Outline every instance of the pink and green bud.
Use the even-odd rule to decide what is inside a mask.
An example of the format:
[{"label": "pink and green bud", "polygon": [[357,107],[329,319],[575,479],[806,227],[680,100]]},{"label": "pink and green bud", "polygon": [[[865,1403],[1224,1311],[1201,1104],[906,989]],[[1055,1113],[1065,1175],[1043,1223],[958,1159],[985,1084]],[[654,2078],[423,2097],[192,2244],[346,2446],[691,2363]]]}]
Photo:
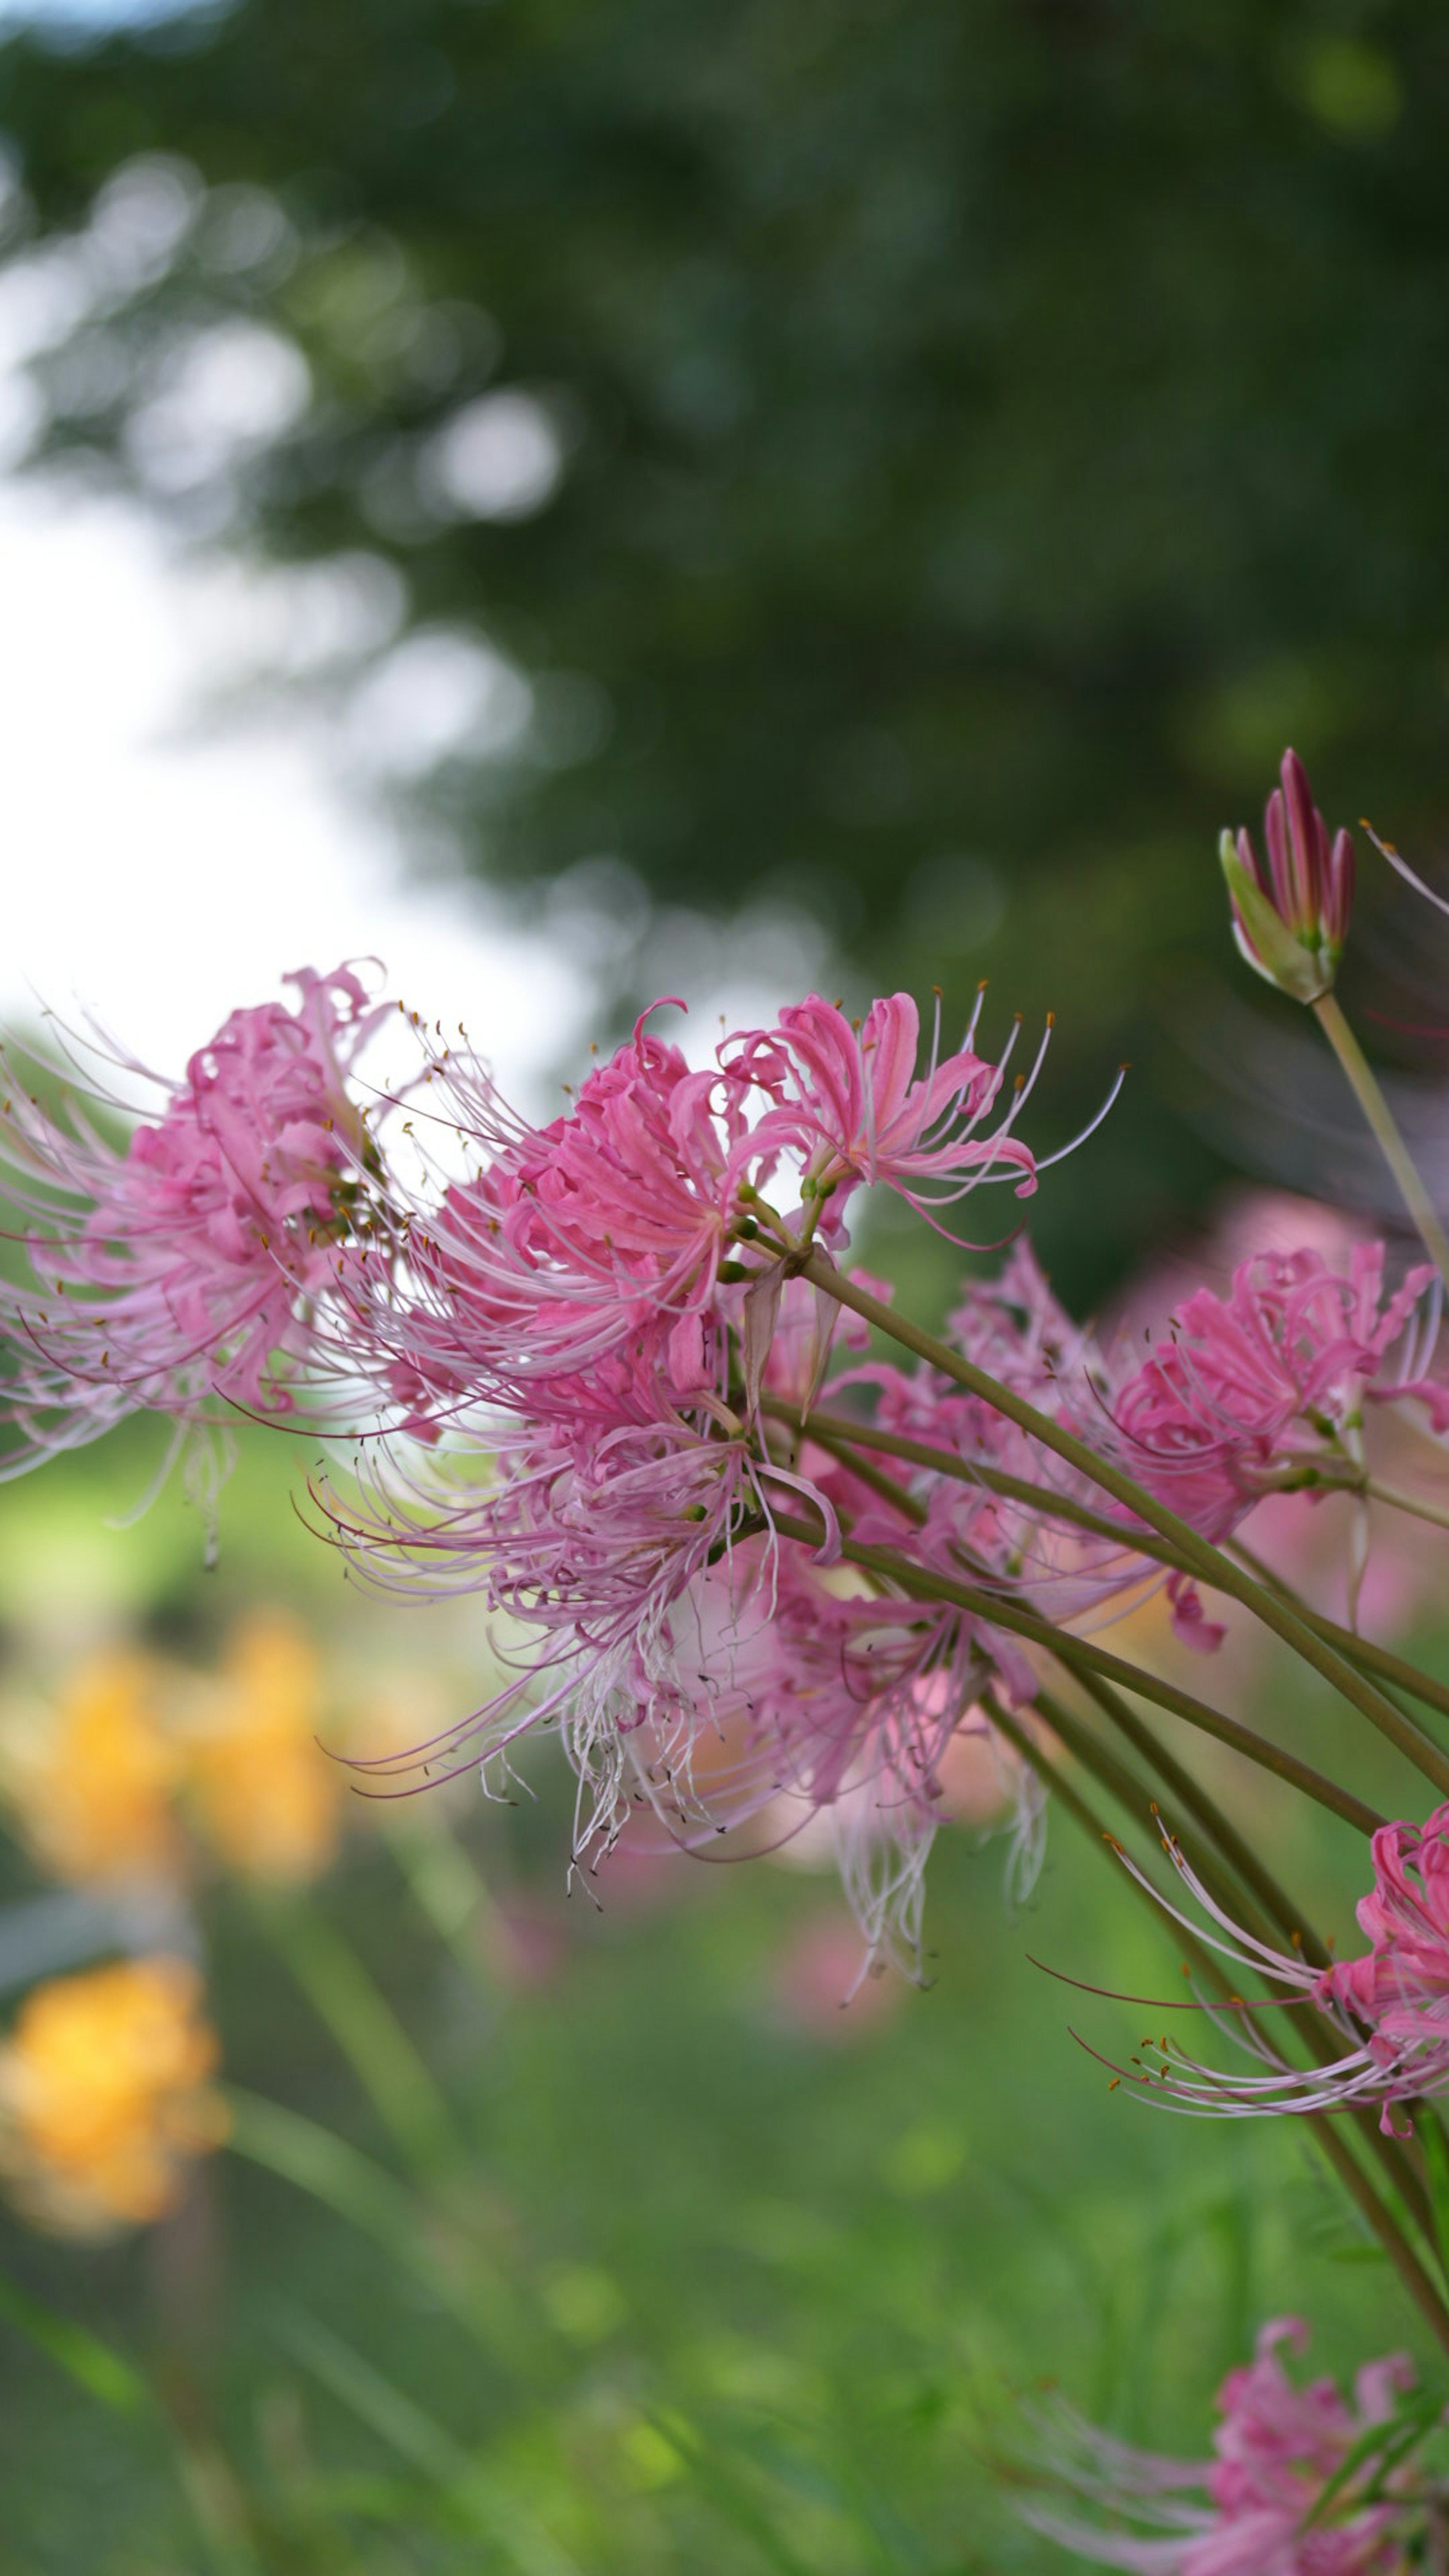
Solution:
[{"label": "pink and green bud", "polygon": [[1283,757],[1280,786],[1271,793],[1265,809],[1266,868],[1246,830],[1221,834],[1220,858],[1232,905],[1234,935],[1241,954],[1257,973],[1293,998],[1312,1004],[1331,990],[1345,942],[1353,902],[1354,866],[1352,839],[1344,828],[1331,839],[1313,800],[1305,769],[1291,747]]}]

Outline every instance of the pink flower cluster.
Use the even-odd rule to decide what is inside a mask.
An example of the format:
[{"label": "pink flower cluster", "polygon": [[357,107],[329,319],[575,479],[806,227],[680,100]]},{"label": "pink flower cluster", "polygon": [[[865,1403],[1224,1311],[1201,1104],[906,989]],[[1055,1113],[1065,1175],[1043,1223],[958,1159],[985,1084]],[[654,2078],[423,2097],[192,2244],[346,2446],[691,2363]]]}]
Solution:
[{"label": "pink flower cluster", "polygon": [[[516,1736],[549,1719],[561,1726],[583,1789],[578,1848],[608,1845],[641,1799],[686,1846],[763,1817],[772,1835],[829,1810],[870,1947],[910,1964],[918,1948],[921,1871],[941,1803],[941,1760],[988,1683],[1032,1685],[1009,1643],[960,1610],[876,1592],[839,1567],[843,1531],[915,1545],[920,1514],[911,1494],[874,1486],[769,1411],[810,1407],[830,1356],[837,1305],[794,1272],[814,1246],[842,1258],[852,1193],[876,1182],[934,1210],[993,1178],[1030,1191],[1034,1161],[1011,1127],[1028,1084],[985,1133],[1003,1078],[971,1043],[918,1076],[916,1007],[897,994],[856,1025],[817,997],[722,1045],[714,1071],[698,1072],[642,1018],[629,1042],[587,1078],[568,1113],[540,1130],[519,1122],[473,1058],[433,1061],[430,1086],[481,1168],[423,1197],[401,1218],[408,1280],[379,1271],[356,1289],[356,1332],[380,1361],[422,1450],[370,1461],[347,1496],[318,1488],[324,1508],[357,1563],[384,1586],[480,1590],[507,1622],[499,1646],[519,1659],[519,1677],[424,1757],[505,1763]],[[1004,1784],[1019,1787],[1023,1846],[1034,1846],[1038,1798],[1003,1747]]]},{"label": "pink flower cluster", "polygon": [[1087,2560],[1147,2576],[1407,2576],[1410,2568],[1441,2565],[1446,2529],[1443,2501],[1410,2456],[1436,2419],[1436,2406],[1416,2391],[1412,2367],[1404,2355],[1388,2355],[1359,2369],[1350,2404],[1327,2377],[1299,2389],[1286,2374],[1280,2352],[1302,2353],[1308,2336],[1301,2319],[1271,2321],[1260,2330],[1253,2362],[1228,2373],[1217,2396],[1220,2416],[1210,2461],[1184,2461],[1122,2445],[1063,2407],[1044,2422],[1044,2450],[1034,2472],[1043,2484],[1065,2490],[1080,2510],[1064,2512],[1034,2498],[1022,2509],[1031,2526]]},{"label": "pink flower cluster", "polygon": [[[297,973],[298,1007],[271,1004],[235,1012],[175,1084],[163,1084],[160,1111],[113,1145],[93,1116],[74,1104],[65,1124],[18,1087],[0,1112],[7,1199],[29,1220],[24,1242],[36,1284],[0,1283],[0,1313],[10,1333],[6,1409],[22,1440],[10,1467],[90,1439],[139,1407],[162,1411],[192,1429],[232,1408],[275,1414],[293,1409],[293,1379],[325,1342],[334,1293],[367,1255],[367,1236],[377,1221],[377,1154],[348,1088],[348,1070],[378,1017],[355,974],[344,967],[329,975]],[[93,1094],[93,1107],[106,1121],[119,1104]]]},{"label": "pink flower cluster", "polygon": [[[1266,1493],[1351,1483],[1361,1467],[1364,1403],[1418,1399],[1437,1431],[1449,1428],[1449,1390],[1423,1374],[1438,1308],[1433,1302],[1426,1331],[1410,1329],[1436,1274],[1429,1263],[1415,1266],[1387,1302],[1383,1294],[1385,1254],[1382,1243],[1354,1246],[1347,1274],[1335,1273],[1316,1250],[1257,1255],[1237,1267],[1226,1299],[1204,1288],[1191,1293],[1173,1319],[1167,1344],[1115,1388],[1110,1413],[1129,1472],[1214,1542],[1228,1535]],[[1390,1378],[1385,1366],[1396,1345],[1402,1345],[1399,1366]]]},{"label": "pink flower cluster", "polygon": [[[556,1724],[582,1783],[578,1849],[597,1855],[641,1799],[687,1844],[745,1824],[758,1836],[828,1813],[873,1954],[917,1955],[922,1875],[956,1733],[990,1734],[1017,1806],[1016,1877],[1040,1849],[1040,1799],[1030,1771],[993,1736],[984,1697],[1026,1708],[1037,1676],[993,1604],[1057,1623],[1117,1613],[1163,1576],[1131,1511],[942,1367],[870,1359],[836,1299],[856,1192],[888,1187],[937,1227],[983,1183],[1031,1194],[1038,1165],[1015,1127],[1038,1067],[1007,1087],[975,1039],[919,1068],[920,1022],[907,995],[878,1000],[860,1023],[815,996],[729,1038],[700,1070],[656,1027],[658,1004],[547,1125],[519,1118],[473,1052],[429,1039],[406,1093],[421,1178],[407,1188],[374,1132],[403,1095],[364,1099],[356,1059],[382,1017],[350,970],[297,976],[298,1004],[236,1012],[124,1145],[24,1099],[4,1127],[35,1285],[4,1288],[15,1464],[96,1434],[139,1405],[169,1413],[192,1454],[236,1412],[290,1413],[359,1441],[354,1468],[313,1488],[332,1531],[371,1580],[413,1592],[479,1592],[497,1615],[506,1686],[417,1759],[427,1775],[469,1759],[505,1768],[520,1735]],[[947,1348],[1032,1405],[1043,1422],[1117,1460],[1212,1538],[1228,1532],[1262,1492],[1354,1470],[1363,1397],[1416,1392],[1449,1421],[1415,1354],[1386,1375],[1425,1284],[1417,1271],[1385,1305],[1380,1250],[1360,1252],[1343,1279],[1310,1253],[1246,1263],[1225,1302],[1199,1291],[1146,1365],[1108,1358],[1065,1314],[1023,1243],[994,1282],[970,1285],[950,1321]],[[1176,1622],[1199,1643],[1214,1637],[1190,1583],[1171,1577]],[[407,1785],[386,1763],[378,1792]]]},{"label": "pink flower cluster", "polygon": [[[605,1417],[651,1418],[717,1385],[724,1351],[719,1293],[746,1258],[768,1292],[770,1267],[811,1240],[843,1245],[847,1202],[862,1183],[882,1183],[917,1205],[954,1202],[984,1181],[1011,1180],[1021,1195],[1036,1187],[1032,1153],[1011,1131],[1029,1084],[985,1133],[1004,1075],[967,1044],[915,1077],[920,1028],[914,1001],[901,993],[875,1004],[861,1025],[816,997],[783,1011],[773,1029],[742,1032],[720,1048],[715,1070],[692,1071],[680,1049],[639,1020],[631,1041],[586,1078],[569,1113],[538,1129],[518,1120],[476,1059],[441,1060],[430,1068],[436,1094],[483,1168],[414,1211],[410,1233],[415,1294],[395,1322],[397,1388],[415,1399],[417,1423],[484,1400],[571,1422],[592,1405]],[[748,1360],[757,1316],[766,1294],[740,1320]]]}]

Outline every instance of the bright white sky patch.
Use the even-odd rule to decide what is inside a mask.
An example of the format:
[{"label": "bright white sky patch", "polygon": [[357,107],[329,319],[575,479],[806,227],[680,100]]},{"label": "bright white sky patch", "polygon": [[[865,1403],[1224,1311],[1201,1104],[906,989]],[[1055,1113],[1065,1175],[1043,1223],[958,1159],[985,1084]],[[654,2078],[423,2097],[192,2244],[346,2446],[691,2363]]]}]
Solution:
[{"label": "bright white sky patch", "polygon": [[487,899],[476,887],[406,881],[403,852],[389,827],[342,794],[326,731],[302,717],[207,733],[193,730],[199,690],[245,658],[249,633],[277,610],[268,586],[182,568],[133,510],[38,483],[0,484],[0,726],[6,849],[0,1012],[9,1023],[33,1019],[37,996],[72,1022],[89,1010],[157,1066],[175,1070],[233,1006],[266,998],[287,969],[373,954],[386,961],[390,989],[451,1029],[462,1019],[507,1086],[539,1101],[542,1073],[587,1044],[590,987],[581,962],[490,917]]}]

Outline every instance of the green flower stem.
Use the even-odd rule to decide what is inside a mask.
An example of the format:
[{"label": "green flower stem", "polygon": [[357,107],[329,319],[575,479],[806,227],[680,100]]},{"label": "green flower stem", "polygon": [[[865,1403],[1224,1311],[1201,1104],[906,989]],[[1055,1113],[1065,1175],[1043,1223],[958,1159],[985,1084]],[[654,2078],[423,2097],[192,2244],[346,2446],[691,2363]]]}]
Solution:
[{"label": "green flower stem", "polygon": [[[992,1624],[1040,1646],[1069,1667],[1096,1673],[1177,1715],[1271,1772],[1367,1835],[1386,1820],[1358,1798],[1300,1760],[1189,1693],[981,1587],[956,1581],[883,1548],[846,1538],[841,1545],[844,1559],[888,1580],[908,1597],[929,1597],[957,1604]],[[772,1525],[779,1534],[818,1549],[824,1533],[821,1526],[779,1511],[771,1513]]]},{"label": "green flower stem", "polygon": [[858,1455],[850,1441],[839,1436],[833,1427],[825,1428],[812,1417],[808,1436],[849,1470],[851,1475],[900,1511],[905,1518],[920,1527],[927,1518],[926,1507],[897,1480],[871,1465],[869,1460]]},{"label": "green flower stem", "polygon": [[1230,1543],[1257,1578],[1272,1586],[1292,1603],[1300,1616],[1351,1659],[1360,1661],[1364,1668],[1441,1713],[1449,1716],[1449,1687],[1406,1659],[1309,1608],[1291,1587],[1238,1539]]},{"label": "green flower stem", "polygon": [[[865,1447],[980,1487],[1099,1536],[1125,1542],[1132,1551],[1166,1567],[1192,1572],[1180,1552],[1149,1531],[1125,1531],[1121,1523],[1071,1498],[937,1446],[891,1433],[848,1416],[814,1411],[806,1417],[799,1406],[767,1394],[761,1398],[761,1412],[812,1438],[861,1473],[861,1461],[850,1452]],[[1405,1658],[1316,1611],[1239,1538],[1225,1543],[1255,1580],[1282,1596],[1303,1623],[1355,1665],[1449,1717],[1449,1687]],[[897,1486],[891,1496],[910,1512],[914,1499]]]},{"label": "green flower stem", "polygon": [[1012,1421],[1125,1506],[1178,1549],[1189,1572],[1246,1606],[1357,1709],[1445,1796],[1449,1796],[1449,1756],[1339,1652],[1328,1646],[1281,1598],[1192,1531],[1192,1527],[1123,1472],[1011,1390],[872,1296],[815,1251],[799,1266],[804,1277]]},{"label": "green flower stem", "polygon": [[[1303,2114],[1331,2166],[1385,2250],[1411,2300],[1416,2305],[1445,2354],[1449,2357],[1449,2309],[1393,2212],[1385,2204],[1326,2113]],[[1114,1841],[1090,1805],[1037,1746],[1026,1729],[988,1691],[981,1700],[992,1722],[1100,1848],[1110,1848]],[[1226,1990],[1227,1984],[1215,1955],[1188,1935],[1184,1936],[1201,1973]],[[1151,1891],[1129,1877],[1130,1883],[1159,1922],[1165,1919]]]},{"label": "green flower stem", "polygon": [[[1071,1635],[1069,1631],[1055,1631],[1055,1641],[1050,1649],[1093,1697],[1101,1696],[1101,1705],[1111,1698],[1123,1729],[1134,1728],[1132,1739],[1142,1754],[1157,1765],[1164,1783],[1187,1795],[1191,1795],[1189,1776],[1173,1761],[1173,1757],[1160,1751],[1150,1733],[1129,1711],[1104,1679],[1104,1673],[1083,1661],[1080,1651],[1089,1642]],[[845,1440],[836,1440],[832,1432],[822,1432],[818,1419],[812,1419],[812,1437],[862,1481],[876,1494],[916,1522],[926,1519],[926,1508],[891,1476],[882,1476],[882,1471],[852,1453]],[[1222,1815],[1222,1829],[1235,1845],[1241,1875],[1251,1884],[1259,1864],[1243,1840]],[[1137,1680],[1132,1687],[1147,1698],[1152,1698],[1152,1678],[1135,1667],[1119,1667],[1137,1672]],[[986,1577],[990,1600],[995,1600],[995,1589],[990,1589],[990,1569],[972,1564],[964,1551],[958,1551],[965,1571],[978,1571]],[[1236,1726],[1232,1718],[1222,1718],[1222,1726]],[[1062,1650],[1062,1645],[1078,1650],[1078,1655]],[[1237,1749],[1246,1749],[1239,1740]],[[1179,1717],[1184,1711],[1176,1708]]]},{"label": "green flower stem", "polygon": [[424,1821],[412,1815],[394,1823],[388,1836],[397,1861],[421,1910],[448,1947],[471,1986],[495,2001],[506,1957],[506,1931],[496,1903],[480,1870],[441,1816],[432,1814]]},{"label": "green flower stem", "polygon": [[1384,1485],[1376,1479],[1369,1478],[1362,1489],[1370,1498],[1439,1528],[1449,1529],[1449,1509],[1437,1507],[1422,1499],[1408,1495]]},{"label": "green flower stem", "polygon": [[[1082,1660],[1081,1653],[1061,1653],[1059,1639],[1080,1650],[1090,1643],[1058,1630],[1050,1648],[1093,1696],[1102,1695],[1102,1706],[1110,1696],[1124,1731],[1131,1727],[1136,1748],[1155,1763],[1165,1784],[1191,1796],[1189,1778],[1171,1758],[1157,1747],[1147,1728],[1134,1718],[1103,1677],[1103,1672]],[[818,1423],[812,1420],[811,1433],[829,1453],[838,1457],[875,1492],[918,1522],[925,1519],[924,1508],[891,1478],[870,1467],[868,1463],[851,1454],[848,1444],[821,1430]],[[1222,1830],[1234,1842],[1240,1874],[1249,1884],[1260,1865],[1240,1836],[1222,1819]],[[1119,1664],[1119,1671],[1138,1671],[1135,1686],[1143,1696],[1151,1696],[1154,1677],[1140,1673],[1137,1668]],[[1246,1750],[1240,1737],[1235,1739],[1235,1749]],[[1222,1717],[1221,1725],[1232,1727],[1236,1722]],[[1180,1706],[1173,1713],[1184,1714]]]},{"label": "green flower stem", "polygon": [[[813,1410],[806,1414],[800,1406],[766,1394],[761,1397],[760,1412],[837,1453],[843,1445],[880,1452],[1050,1515],[1094,1535],[1104,1536],[1134,1553],[1188,1574],[1195,1571],[1178,1549],[1151,1531],[1132,1527],[1069,1496],[1012,1475],[984,1461],[964,1459],[959,1453],[880,1428],[852,1417]],[[856,1460],[850,1460],[853,1472],[860,1472]]]},{"label": "green flower stem", "polygon": [[1449,1241],[1427,1189],[1409,1153],[1378,1080],[1332,991],[1319,997],[1311,1005],[1390,1170],[1408,1212],[1440,1276],[1449,1284]]},{"label": "green flower stem", "polygon": [[[838,1449],[842,1444],[883,1453],[993,1494],[1117,1543],[1131,1553],[1191,1575],[1199,1571],[1178,1548],[1153,1531],[1122,1521],[1051,1487],[1012,1475],[989,1462],[903,1435],[853,1416],[810,1410],[767,1393],[760,1399],[760,1412],[823,1446]],[[1256,1578],[1288,1600],[1301,1618],[1309,1616],[1300,1598],[1232,1540],[1226,1544]],[[1350,1475],[1315,1479],[1312,1491],[1365,1493],[1368,1483],[1361,1469]],[[1264,1485],[1263,1494],[1310,1489],[1299,1479],[1288,1485]]]},{"label": "green flower stem", "polygon": [[[1096,1535],[1121,1542],[1153,1562],[1185,1572],[1193,1571],[1179,1551],[1150,1531],[1125,1529],[1121,1522],[1053,1489],[1012,1476],[986,1463],[964,1460],[958,1453],[881,1429],[848,1416],[813,1411],[806,1415],[799,1406],[767,1394],[761,1398],[761,1411],[838,1454],[865,1447],[981,1488]],[[1300,1619],[1347,1659],[1443,1714],[1449,1715],[1449,1687],[1410,1661],[1315,1610],[1239,1538],[1225,1544],[1257,1582],[1281,1595]],[[851,1456],[852,1471],[859,1472],[859,1461]]]},{"label": "green flower stem", "polygon": [[1301,1910],[1294,1907],[1275,1877],[1201,1784],[1164,1748],[1122,1694],[1099,1675],[1082,1672],[1078,1677],[1080,1685],[1104,1716],[1144,1760],[1152,1765],[1177,1809],[1190,1817],[1211,1837],[1223,1859],[1254,1898],[1278,1934],[1294,1947],[1301,1941],[1306,1956],[1318,1965],[1330,1963],[1327,1945],[1307,1928]]},{"label": "green flower stem", "polygon": [[1329,2114],[1305,2114],[1336,2174],[1383,2245],[1401,2281],[1433,2333],[1443,2352],[1449,2357],[1449,2310],[1392,2213],[1385,2207],[1344,2140],[1335,2131]]}]

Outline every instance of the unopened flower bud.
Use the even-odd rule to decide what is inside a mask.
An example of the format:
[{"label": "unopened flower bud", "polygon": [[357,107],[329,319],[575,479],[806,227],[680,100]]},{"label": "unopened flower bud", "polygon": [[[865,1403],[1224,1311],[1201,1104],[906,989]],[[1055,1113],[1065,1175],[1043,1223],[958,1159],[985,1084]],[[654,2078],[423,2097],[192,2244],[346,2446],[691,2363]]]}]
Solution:
[{"label": "unopened flower bud", "polygon": [[1295,751],[1288,749],[1281,765],[1281,786],[1270,795],[1265,810],[1266,869],[1247,830],[1221,835],[1220,858],[1232,905],[1234,935],[1241,954],[1255,971],[1293,998],[1312,1004],[1332,988],[1346,936],[1353,901],[1354,865],[1351,835],[1341,828],[1331,841],[1324,820],[1314,805],[1306,773]]}]

